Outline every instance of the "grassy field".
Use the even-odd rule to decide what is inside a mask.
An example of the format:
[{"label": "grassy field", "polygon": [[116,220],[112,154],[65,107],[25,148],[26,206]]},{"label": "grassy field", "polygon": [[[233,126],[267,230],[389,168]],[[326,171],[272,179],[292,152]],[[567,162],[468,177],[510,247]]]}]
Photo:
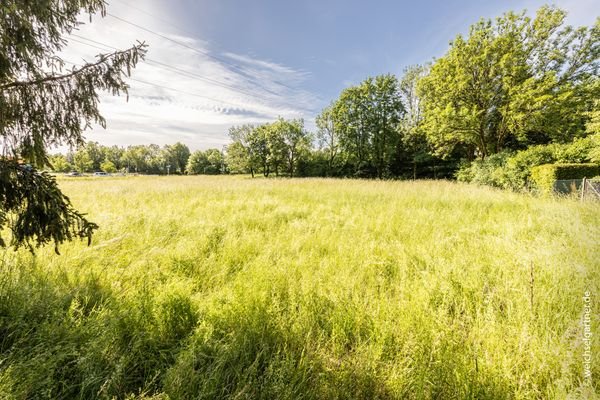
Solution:
[{"label": "grassy field", "polygon": [[89,248],[80,242],[63,245],[58,257],[49,246],[33,256],[24,251],[2,253],[0,277],[0,399],[134,398],[179,399],[345,399],[536,399],[593,398],[600,387],[600,362],[592,363],[593,387],[584,382],[582,327],[583,297],[586,289],[592,293],[595,362],[600,356],[598,315],[600,300],[600,205],[565,199],[542,199],[448,182],[389,182],[315,179],[271,180],[237,177],[136,177],[132,178],[62,179],[61,185],[76,206],[101,227]]}]

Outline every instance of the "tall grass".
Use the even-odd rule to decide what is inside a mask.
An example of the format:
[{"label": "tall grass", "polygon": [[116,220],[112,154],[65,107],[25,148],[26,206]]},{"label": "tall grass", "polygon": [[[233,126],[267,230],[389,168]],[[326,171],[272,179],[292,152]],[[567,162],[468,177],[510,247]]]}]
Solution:
[{"label": "tall grass", "polygon": [[273,180],[227,177],[140,177],[60,181],[76,206],[102,227],[90,248],[78,242],[61,247],[62,256],[54,256],[52,248],[39,250],[35,256],[22,252],[5,251],[0,264],[0,399],[122,398],[201,399],[344,399],[348,398],[467,399],[593,398],[599,385],[600,363],[593,364],[593,387],[583,382],[582,295],[589,289],[594,299],[593,350],[599,358],[600,244],[600,206],[563,199],[542,199],[448,182],[385,182],[317,179]]}]

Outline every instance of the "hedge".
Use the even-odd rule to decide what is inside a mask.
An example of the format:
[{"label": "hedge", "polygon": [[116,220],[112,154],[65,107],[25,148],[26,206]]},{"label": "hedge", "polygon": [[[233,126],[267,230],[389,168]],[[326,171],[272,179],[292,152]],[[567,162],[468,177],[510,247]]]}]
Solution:
[{"label": "hedge", "polygon": [[590,178],[600,174],[600,166],[592,163],[588,163],[584,164],[546,164],[534,167],[531,170],[531,178],[536,187],[543,193],[551,193],[554,189],[555,182],[558,180],[573,180],[582,179],[586,177]]}]

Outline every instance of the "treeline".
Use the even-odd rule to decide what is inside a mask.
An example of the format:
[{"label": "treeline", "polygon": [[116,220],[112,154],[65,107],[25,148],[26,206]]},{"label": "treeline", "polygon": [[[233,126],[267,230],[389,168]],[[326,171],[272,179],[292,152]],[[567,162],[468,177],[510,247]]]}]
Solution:
[{"label": "treeline", "polygon": [[232,141],[222,152],[214,149],[192,154],[180,143],[162,148],[154,145],[104,149],[105,159],[95,157],[97,145],[93,143],[65,160],[79,170],[123,168],[142,173],[166,173],[169,164],[173,173],[245,173],[269,176],[331,176],[387,178],[450,178],[487,183],[514,189],[525,188],[531,167],[550,162],[599,162],[600,130],[600,19],[591,27],[574,28],[564,24],[566,13],[558,8],[546,6],[539,9],[534,17],[510,12],[494,20],[482,20],[472,26],[467,37],[458,34],[445,55],[426,65],[410,66],[400,78],[390,74],[369,78],[357,85],[347,88],[316,117],[316,132],[307,132],[303,120],[279,119],[268,124],[233,126],[228,133]]},{"label": "treeline", "polygon": [[103,171],[108,173],[123,172],[151,174],[181,174],[186,173],[191,155],[189,148],[181,142],[161,147],[155,144],[130,146],[126,148],[115,146],[103,146],[96,142],[89,142],[75,152],[70,152],[65,155],[58,154],[51,157],[50,162],[54,171],[59,172],[77,171],[82,173],[87,172]]},{"label": "treeline", "polygon": [[51,164],[55,172],[64,172],[77,171],[83,173],[101,171],[109,173],[121,172],[126,173],[157,174],[219,174],[227,172],[222,151],[215,149],[191,152],[188,146],[178,142],[174,144],[161,147],[155,144],[130,146],[126,148],[115,146],[103,146],[96,142],[90,142],[75,152],[70,152],[65,155],[58,154],[51,157]]},{"label": "treeline", "polygon": [[[574,28],[564,25],[566,12],[546,5],[539,9],[534,18],[510,12],[494,20],[482,20],[472,26],[467,37],[457,36],[444,56],[427,65],[408,67],[402,77],[384,75],[367,79],[358,85],[346,89],[316,119],[318,129],[311,148],[300,146],[287,173],[302,175],[371,177],[456,177],[466,181],[475,181],[518,190],[526,186],[532,166],[553,162],[600,162],[600,84],[598,75],[600,48],[600,19],[591,27]],[[253,172],[259,170],[267,176],[279,163],[279,143],[271,133],[283,128],[280,121],[273,124],[233,127],[230,132],[235,156],[229,155],[239,172]]]},{"label": "treeline", "polygon": [[413,116],[406,111],[405,100],[411,88],[406,81],[389,74],[367,79],[359,85],[345,89],[338,99],[320,113],[316,118],[317,132],[313,133],[306,131],[303,120],[287,120],[280,118],[275,122],[258,125],[233,126],[229,132],[232,143],[227,147],[225,160],[228,172],[239,173],[261,174],[267,177],[272,175],[380,178],[430,178],[451,177],[459,164],[461,155],[455,152],[444,158],[432,153],[424,137],[417,134],[408,123]]}]

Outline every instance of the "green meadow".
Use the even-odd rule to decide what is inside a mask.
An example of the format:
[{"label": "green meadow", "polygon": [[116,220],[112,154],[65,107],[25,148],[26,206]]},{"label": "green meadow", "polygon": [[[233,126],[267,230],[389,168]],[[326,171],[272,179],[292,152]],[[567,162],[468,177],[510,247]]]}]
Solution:
[{"label": "green meadow", "polygon": [[[0,399],[125,399],[541,399],[594,398],[600,387],[600,362],[591,363],[591,381],[584,379],[582,320],[584,292],[591,291],[593,311],[598,316],[600,300],[600,206],[565,198],[540,198],[453,182],[435,181],[379,181],[308,179],[252,179],[248,177],[138,177],[118,178],[60,178],[60,185],[76,207],[100,226],[90,246],[78,241],[62,245],[58,256],[50,245],[35,252],[2,250],[0,262]],[[600,327],[593,317],[592,351],[600,358]]]}]

